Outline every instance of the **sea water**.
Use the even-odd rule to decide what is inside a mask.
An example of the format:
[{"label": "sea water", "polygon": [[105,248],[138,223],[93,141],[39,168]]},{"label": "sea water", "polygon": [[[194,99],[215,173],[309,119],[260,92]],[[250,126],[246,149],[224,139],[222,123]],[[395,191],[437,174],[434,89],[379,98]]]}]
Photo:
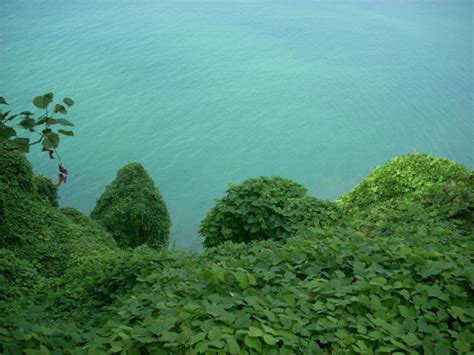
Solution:
[{"label": "sea water", "polygon": [[[290,178],[304,185],[317,197],[332,199],[349,190],[376,166],[395,156],[412,152],[427,152],[459,161],[473,169],[473,6],[471,0],[386,0],[188,0],[0,0],[0,67],[1,93],[17,111],[32,109],[31,98],[52,91],[59,98],[70,96],[77,102],[68,115],[76,124],[74,137],[63,138],[60,149],[64,163],[70,171],[70,180],[60,188],[61,205],[75,207],[87,213],[121,166],[134,160],[142,163],[161,190],[170,211],[173,225],[171,243],[179,247],[199,248],[198,225],[207,212],[224,193],[229,183],[238,183],[250,177],[278,175]],[[56,164],[36,150],[30,156],[36,171],[56,176]]]}]

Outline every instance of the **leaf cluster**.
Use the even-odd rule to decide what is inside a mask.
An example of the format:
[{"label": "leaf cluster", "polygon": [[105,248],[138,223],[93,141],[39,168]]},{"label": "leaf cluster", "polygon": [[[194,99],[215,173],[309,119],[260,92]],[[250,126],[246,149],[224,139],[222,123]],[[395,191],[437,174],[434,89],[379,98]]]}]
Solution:
[{"label": "leaf cluster", "polygon": [[[53,126],[71,127],[75,125],[70,121],[61,116],[57,119],[54,115],[66,115],[69,109],[75,102],[70,98],[64,98],[61,103],[53,104],[54,93],[48,93],[43,95],[35,97],[33,101],[34,106],[42,110],[42,114],[36,117],[34,113],[30,111],[23,111],[19,113],[13,114],[9,111],[0,110],[0,138],[1,142],[0,147],[1,150],[15,150],[23,152],[29,152],[31,145],[41,143],[44,150],[51,151],[59,147],[60,140],[60,135],[73,136],[74,132],[69,129],[60,128],[56,130]],[[18,136],[19,130],[23,130],[29,132],[29,136]],[[0,97],[0,105],[9,105],[4,97]],[[30,138],[36,134],[36,141]]]}]

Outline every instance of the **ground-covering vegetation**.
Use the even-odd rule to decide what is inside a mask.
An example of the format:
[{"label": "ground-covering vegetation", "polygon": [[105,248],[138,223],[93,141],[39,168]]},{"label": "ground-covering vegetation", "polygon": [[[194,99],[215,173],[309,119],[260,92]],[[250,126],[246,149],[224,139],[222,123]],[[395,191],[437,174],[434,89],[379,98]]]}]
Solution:
[{"label": "ground-covering vegetation", "polygon": [[135,247],[145,244],[158,249],[168,245],[169,233],[171,222],[166,205],[158,189],[141,164],[137,163],[130,163],[119,170],[115,179],[107,188],[97,202],[91,214],[92,218],[100,222],[112,235],[120,246]]},{"label": "ground-covering vegetation", "polygon": [[[397,158],[377,169],[352,191],[341,197],[335,204],[317,201],[314,209],[298,208],[311,198],[303,187],[284,179],[271,178],[253,179],[231,188],[206,218],[201,227],[208,247],[202,254],[150,248],[146,244],[132,249],[118,247],[102,227],[76,210],[55,208],[35,191],[31,169],[23,157],[16,155],[1,156],[5,172],[0,173],[0,248],[0,350],[7,354],[46,354],[51,353],[88,354],[114,353],[131,354],[213,354],[222,353],[245,354],[391,353],[462,354],[474,351],[474,244],[472,226],[474,187],[473,172],[454,162],[419,153]],[[63,237],[63,230],[70,235],[66,242]]]}]

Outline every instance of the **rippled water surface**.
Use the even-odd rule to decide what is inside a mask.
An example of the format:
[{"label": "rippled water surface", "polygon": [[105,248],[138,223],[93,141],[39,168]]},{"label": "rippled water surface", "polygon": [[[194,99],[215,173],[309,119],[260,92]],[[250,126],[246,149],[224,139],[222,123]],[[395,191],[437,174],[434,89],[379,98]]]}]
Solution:
[{"label": "rippled water surface", "polygon": [[[71,96],[78,102],[69,116],[77,123],[76,137],[63,140],[62,155],[72,173],[69,183],[61,188],[61,203],[89,212],[107,184],[113,179],[118,168],[130,161],[141,161],[159,186],[168,204],[173,221],[172,240],[177,246],[194,248],[200,245],[197,229],[199,222],[228,185],[258,175],[282,175],[302,183],[316,196],[332,199],[351,188],[376,165],[396,155],[417,151],[428,152],[460,161],[473,168],[473,10],[471,1],[293,0],[249,1],[93,0],[0,0],[0,75],[2,94],[19,110],[30,109],[31,97],[50,91],[62,96]],[[31,154],[35,169],[55,176],[55,165],[43,156]]]}]

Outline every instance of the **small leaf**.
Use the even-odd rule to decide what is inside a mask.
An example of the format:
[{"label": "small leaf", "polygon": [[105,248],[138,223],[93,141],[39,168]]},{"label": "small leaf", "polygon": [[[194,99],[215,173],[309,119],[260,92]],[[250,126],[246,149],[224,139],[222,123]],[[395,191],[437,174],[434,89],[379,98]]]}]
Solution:
[{"label": "small leaf", "polygon": [[378,286],[382,286],[386,284],[387,282],[387,280],[385,278],[381,277],[377,277],[373,279],[369,282],[372,285]]},{"label": "small leaf", "polygon": [[55,107],[54,111],[55,113],[59,113],[66,114],[67,112],[66,108],[62,105],[60,104],[56,104]]},{"label": "small leaf", "polygon": [[269,345],[274,345],[278,342],[277,341],[273,336],[269,334],[265,334],[263,337],[264,341]]},{"label": "small leaf", "polygon": [[63,101],[67,106],[72,107],[70,106],[74,105],[74,101],[70,98],[67,97],[63,99]]},{"label": "small leaf", "polygon": [[46,119],[46,123],[47,125],[51,125],[58,124],[58,120],[50,117],[45,117]]},{"label": "small leaf", "polygon": [[6,101],[4,97],[0,97],[0,104],[9,105]]},{"label": "small leaf", "polygon": [[43,146],[47,149],[57,148],[59,144],[60,139],[58,134],[53,132],[48,132],[50,133],[45,134],[45,137],[42,142]]},{"label": "small leaf", "polygon": [[242,288],[244,289],[248,287],[249,283],[246,273],[240,271],[236,271],[235,273],[234,271],[234,275],[237,280]]},{"label": "small leaf", "polygon": [[414,346],[419,344],[419,341],[415,334],[411,333],[408,334],[401,337],[406,344],[410,346]]},{"label": "small leaf", "polygon": [[259,352],[261,352],[262,348],[260,340],[257,338],[253,338],[246,335],[244,338],[244,342],[248,347],[253,348]]},{"label": "small leaf", "polygon": [[0,124],[0,136],[1,138],[5,138],[7,139],[13,136],[16,136],[16,130],[11,127],[5,126],[2,124]]},{"label": "small leaf", "polygon": [[59,129],[58,132],[64,135],[69,136],[74,136],[74,132],[69,130],[67,130]]},{"label": "small leaf", "polygon": [[74,124],[68,120],[66,119],[60,118],[56,120],[57,123],[62,125],[65,126],[74,126]]},{"label": "small leaf", "polygon": [[29,129],[34,128],[36,124],[36,121],[34,119],[30,118],[27,118],[23,120],[18,123],[24,128]]},{"label": "small leaf", "polygon": [[16,145],[19,150],[23,152],[28,153],[29,151],[29,139],[27,138],[17,138],[13,139],[13,141]]},{"label": "small leaf", "polygon": [[262,330],[256,327],[250,326],[249,328],[248,335],[251,337],[262,337],[264,333],[263,332]]},{"label": "small leaf", "polygon": [[33,100],[33,104],[37,107],[41,109],[43,109],[47,108],[50,103],[52,102],[53,98],[53,93],[47,93],[47,94],[40,96],[35,97]]}]

